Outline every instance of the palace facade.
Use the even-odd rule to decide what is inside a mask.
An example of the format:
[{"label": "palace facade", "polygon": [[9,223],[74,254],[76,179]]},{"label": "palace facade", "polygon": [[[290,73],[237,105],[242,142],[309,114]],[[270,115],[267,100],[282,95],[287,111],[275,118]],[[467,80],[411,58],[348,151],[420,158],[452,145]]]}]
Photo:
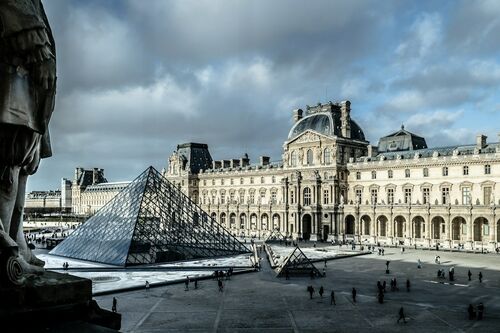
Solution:
[{"label": "palace facade", "polygon": [[465,248],[474,250],[495,249],[500,242],[500,165],[500,143],[488,143],[485,135],[478,135],[474,145],[428,148],[425,139],[402,128],[398,131],[380,139],[377,147],[373,146],[366,140],[362,129],[351,117],[350,101],[328,103],[293,111],[294,123],[283,145],[282,162],[271,162],[269,157],[261,156],[258,163],[252,165],[247,156],[219,161],[213,160],[206,144],[194,143],[180,144],[170,157],[163,175],[175,184],[205,211],[236,235],[267,237],[274,228],[294,238],[346,241],[352,240],[363,243],[400,244],[423,247]]}]

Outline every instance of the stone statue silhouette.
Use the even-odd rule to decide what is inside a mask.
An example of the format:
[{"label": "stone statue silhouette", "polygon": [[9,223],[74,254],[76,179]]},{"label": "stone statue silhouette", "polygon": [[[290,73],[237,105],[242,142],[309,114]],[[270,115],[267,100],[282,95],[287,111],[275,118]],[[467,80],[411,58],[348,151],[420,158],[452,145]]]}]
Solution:
[{"label": "stone statue silhouette", "polygon": [[56,63],[55,44],[49,24],[40,0],[0,0],[0,174],[0,272],[2,280],[21,285],[26,275],[43,271],[44,262],[36,258],[28,247],[23,232],[23,213],[27,178],[36,172],[41,159],[52,156],[48,126],[54,108],[56,84]]}]

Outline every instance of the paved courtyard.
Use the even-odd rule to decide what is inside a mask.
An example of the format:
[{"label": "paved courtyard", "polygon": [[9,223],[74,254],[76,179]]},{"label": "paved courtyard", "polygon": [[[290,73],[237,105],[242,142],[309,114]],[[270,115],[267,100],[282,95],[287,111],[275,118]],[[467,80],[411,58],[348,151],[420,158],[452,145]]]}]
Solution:
[{"label": "paved courtyard", "polygon": [[[407,250],[402,254],[398,249],[386,249],[384,257],[374,254],[357,257],[328,261],[326,271],[327,277],[313,280],[306,278],[277,279],[265,259],[260,272],[238,275],[225,282],[223,293],[218,291],[217,282],[213,280],[201,281],[198,289],[185,291],[183,284],[96,297],[101,307],[110,309],[113,296],[118,299],[118,311],[123,315],[122,332],[382,332],[500,332],[500,256],[492,254],[470,254],[441,251]],[[468,321],[466,309],[470,302],[474,305],[483,302],[485,309],[483,321]],[[378,280],[386,280],[388,285],[384,304],[378,304],[376,297]],[[450,266],[455,266],[455,280],[453,285],[447,280],[437,278],[437,270],[443,267],[447,273]],[[398,310],[403,305],[408,319],[406,324],[397,324]],[[390,292],[389,283],[394,276],[398,281],[399,291]],[[316,290],[314,298],[310,300],[306,289],[311,283]],[[330,305],[330,290],[335,289],[337,305]],[[351,292],[352,287],[357,288],[357,303],[352,303]],[[408,277],[411,282],[411,291],[407,293],[404,283]],[[325,287],[325,295],[321,299],[317,292],[320,286]],[[385,260],[390,260],[390,274],[385,274]],[[433,264],[436,253],[441,256],[441,265]],[[471,283],[466,276],[469,268],[473,274]],[[483,283],[479,283],[477,276],[480,270],[483,275]],[[423,262],[422,269],[417,268],[418,258]],[[324,263],[316,263],[321,271]]]}]

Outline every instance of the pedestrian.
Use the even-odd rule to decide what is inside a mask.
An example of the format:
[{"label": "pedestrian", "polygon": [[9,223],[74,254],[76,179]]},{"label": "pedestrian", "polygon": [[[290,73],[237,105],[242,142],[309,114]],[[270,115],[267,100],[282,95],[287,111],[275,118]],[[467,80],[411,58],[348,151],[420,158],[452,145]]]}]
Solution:
[{"label": "pedestrian", "polygon": [[187,277],[185,281],[185,291],[188,291],[189,289],[189,278]]},{"label": "pedestrian", "polygon": [[311,284],[307,289],[310,295],[310,299],[314,298],[313,297],[314,289]]},{"label": "pedestrian", "polygon": [[471,281],[471,278],[472,274],[470,270],[468,270],[468,280]]},{"label": "pedestrian", "polygon": [[482,320],[483,318],[484,307],[483,303],[479,303],[477,307],[477,320]]},{"label": "pedestrian", "polygon": [[319,294],[321,298],[323,297],[324,289],[322,285],[319,290]]},{"label": "pedestrian", "polygon": [[326,269],[327,265],[327,261],[325,258],[324,262],[324,266]]},{"label": "pedestrian", "polygon": [[386,249],[382,248],[382,256],[386,255],[385,254],[385,250]]},{"label": "pedestrian", "polygon": [[194,281],[194,285],[195,289],[198,289],[198,279],[195,279]]},{"label": "pedestrian", "polygon": [[331,292],[331,303],[329,304],[333,304],[336,305],[335,298],[335,294],[333,290]]},{"label": "pedestrian", "polygon": [[399,311],[399,317],[397,321],[398,325],[399,323],[399,322],[402,318],[405,324],[406,323],[404,311],[403,307],[401,307]]},{"label": "pedestrian", "polygon": [[353,286],[352,291],[352,298],[354,303],[356,303],[356,296],[357,292],[355,288]]},{"label": "pedestrian", "polygon": [[150,285],[148,281],[146,279],[145,284],[145,289],[148,290],[149,290]]},{"label": "pedestrian", "polygon": [[418,269],[421,269],[421,261],[419,258],[417,262],[418,263],[417,266]]},{"label": "pedestrian", "polygon": [[473,320],[475,316],[474,306],[473,308],[472,304],[469,304],[467,311],[468,311],[469,320]]},{"label": "pedestrian", "polygon": [[381,304],[383,304],[384,294],[383,292],[379,292],[378,295],[378,302]]},{"label": "pedestrian", "polygon": [[410,292],[410,281],[411,280],[407,279],[406,284],[407,292]]},{"label": "pedestrian", "polygon": [[116,314],[117,310],[117,300],[114,296],[113,298],[112,305],[112,312],[115,312]]},{"label": "pedestrian", "polygon": [[482,283],[482,279],[483,277],[482,272],[479,272],[478,276],[479,278],[479,282]]},{"label": "pedestrian", "polygon": [[218,282],[219,292],[223,292],[223,284],[221,279],[218,279]]},{"label": "pedestrian", "polygon": [[382,285],[384,293],[386,292],[386,281],[384,280]]},{"label": "pedestrian", "polygon": [[327,269],[323,268],[323,276],[326,277],[326,270]]}]

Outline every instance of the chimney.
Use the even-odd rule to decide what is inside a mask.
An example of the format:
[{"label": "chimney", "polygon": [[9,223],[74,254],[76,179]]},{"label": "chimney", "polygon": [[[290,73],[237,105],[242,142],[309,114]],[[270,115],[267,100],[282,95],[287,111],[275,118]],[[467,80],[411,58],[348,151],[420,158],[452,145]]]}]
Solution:
[{"label": "chimney", "polygon": [[480,134],[476,136],[476,148],[478,149],[482,149],[486,147],[487,141],[487,136],[483,135],[484,134]]},{"label": "chimney", "polygon": [[350,121],[350,101],[344,101],[342,102],[341,103],[341,130],[342,136],[346,138],[350,138],[351,136]]},{"label": "chimney", "polygon": [[74,181],[77,182],[81,175],[82,173],[83,169],[84,168],[78,167],[76,168],[75,169],[75,176]]},{"label": "chimney", "polygon": [[232,168],[236,168],[240,166],[240,160],[238,159],[231,159],[230,167]]},{"label": "chimney", "polygon": [[270,157],[266,156],[260,156],[260,165],[263,166],[268,165],[270,161]]},{"label": "chimney", "polygon": [[368,145],[367,148],[367,153],[368,157],[375,157],[378,153],[378,147],[376,146]]},{"label": "chimney", "polygon": [[296,109],[294,110],[293,111],[293,119],[295,123],[299,121],[299,120],[303,118],[303,111],[300,109]]},{"label": "chimney", "polygon": [[219,161],[212,161],[212,167],[215,171],[215,169],[220,169],[221,167],[221,162]]},{"label": "chimney", "polygon": [[229,168],[230,166],[230,160],[221,160],[222,169],[223,168]]},{"label": "chimney", "polygon": [[250,164],[250,160],[248,156],[249,155],[245,153],[243,157],[241,158],[240,159],[240,165],[241,167],[245,167],[249,165]]}]

